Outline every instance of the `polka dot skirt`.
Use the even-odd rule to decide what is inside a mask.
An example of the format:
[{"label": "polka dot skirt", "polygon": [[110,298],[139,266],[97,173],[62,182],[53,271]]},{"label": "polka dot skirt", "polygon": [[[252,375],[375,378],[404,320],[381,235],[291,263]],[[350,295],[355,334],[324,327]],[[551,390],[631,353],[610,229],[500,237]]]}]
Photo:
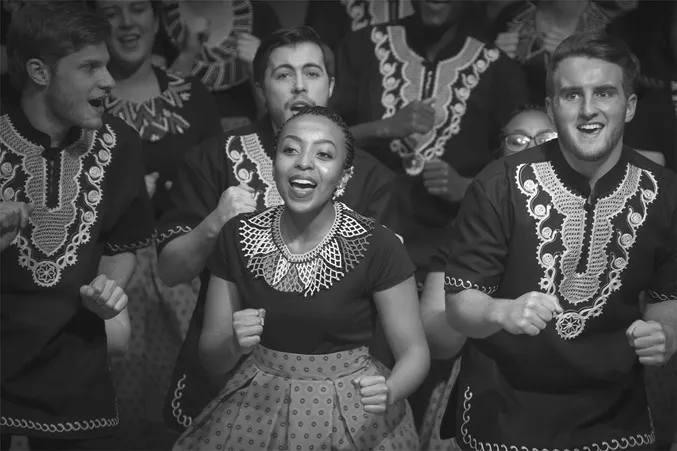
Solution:
[{"label": "polka dot skirt", "polygon": [[319,450],[419,450],[419,444],[409,403],[401,401],[389,407],[384,416],[365,413],[358,392],[350,382],[355,378],[372,375],[388,375],[388,369],[370,357],[366,348],[325,355],[301,355],[274,351],[258,346],[229,381],[216,399],[209,404],[175,444],[174,450],[247,451],[259,449],[312,451]]},{"label": "polka dot skirt", "polygon": [[[436,385],[430,397],[429,403],[424,415],[419,433],[422,451],[454,451],[459,449],[453,438],[443,440],[440,437],[440,428],[452,391],[460,370],[461,359],[459,357],[454,363],[450,376],[447,380],[443,381]],[[456,406],[450,406],[452,409]]]}]

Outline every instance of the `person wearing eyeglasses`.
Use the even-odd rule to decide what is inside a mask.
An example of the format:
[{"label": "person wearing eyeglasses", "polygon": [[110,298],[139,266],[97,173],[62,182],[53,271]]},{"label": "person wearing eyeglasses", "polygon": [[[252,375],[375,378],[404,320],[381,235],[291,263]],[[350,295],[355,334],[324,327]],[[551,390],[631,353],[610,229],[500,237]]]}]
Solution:
[{"label": "person wearing eyeglasses", "polygon": [[557,134],[554,125],[548,116],[544,108],[536,105],[527,104],[515,111],[503,129],[500,146],[501,155],[505,156],[514,154],[526,149],[537,146],[549,141],[557,138]]}]

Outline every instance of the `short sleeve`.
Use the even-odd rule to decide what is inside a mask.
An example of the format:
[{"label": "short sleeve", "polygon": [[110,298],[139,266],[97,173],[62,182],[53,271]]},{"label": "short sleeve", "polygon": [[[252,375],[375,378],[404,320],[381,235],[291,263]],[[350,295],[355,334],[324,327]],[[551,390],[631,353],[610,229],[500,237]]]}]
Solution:
[{"label": "short sleeve", "polygon": [[207,262],[207,267],[212,275],[228,281],[234,282],[234,277],[230,268],[234,267],[234,263],[237,255],[238,228],[241,221],[240,216],[232,219],[223,227],[215,244],[214,249]]},{"label": "short sleeve", "polygon": [[655,265],[656,269],[649,287],[646,291],[648,295],[647,302],[677,301],[677,190],[674,186],[671,192],[672,198],[672,207],[673,209],[671,223],[666,235],[665,239],[661,240],[664,244],[659,249]]},{"label": "short sleeve", "polygon": [[447,262],[445,274],[445,291],[453,293],[469,289],[476,289],[491,295],[497,288],[501,280],[507,259],[509,239],[509,189],[505,175],[497,174],[484,181],[476,180],[472,182],[462,203],[459,214],[449,232],[449,240],[440,249],[439,259]]},{"label": "short sleeve", "polygon": [[372,288],[371,292],[378,292],[386,290],[395,286],[403,282],[413,275],[415,271],[415,267],[410,258],[404,246],[394,233],[385,227],[380,225],[376,225],[372,237],[372,245],[375,246],[372,260],[369,265],[369,277]]},{"label": "short sleeve", "polygon": [[120,136],[124,136],[124,140],[119,149],[116,164],[116,171],[110,175],[107,187],[108,193],[115,193],[111,208],[114,213],[113,224],[102,236],[104,243],[103,254],[109,256],[132,251],[152,245],[154,240],[155,225],[152,205],[148,195],[144,179],[145,167],[142,158],[142,141],[135,132],[125,124],[121,124]]},{"label": "short sleeve", "polygon": [[157,246],[159,251],[172,240],[189,232],[200,224],[217,206],[225,184],[224,177],[224,172],[228,170],[227,160],[223,155],[223,144],[222,133],[208,139],[195,148],[187,152],[179,169],[176,180],[173,184],[170,193],[171,208],[161,219],[158,226]]}]

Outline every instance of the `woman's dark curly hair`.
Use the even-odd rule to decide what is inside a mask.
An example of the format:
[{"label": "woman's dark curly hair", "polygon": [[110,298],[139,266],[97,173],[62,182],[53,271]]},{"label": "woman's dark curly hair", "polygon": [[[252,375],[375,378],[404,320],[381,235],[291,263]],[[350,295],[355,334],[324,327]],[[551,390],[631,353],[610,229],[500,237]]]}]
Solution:
[{"label": "woman's dark curly hair", "polygon": [[354,138],[347,125],[340,115],[333,111],[325,107],[319,106],[307,106],[300,109],[296,114],[286,121],[276,134],[274,140],[274,147],[277,151],[280,135],[285,126],[292,121],[302,116],[309,116],[307,115],[324,117],[330,120],[342,130],[344,137],[346,153],[346,157],[344,163],[344,169],[349,169],[353,166],[355,157]]}]

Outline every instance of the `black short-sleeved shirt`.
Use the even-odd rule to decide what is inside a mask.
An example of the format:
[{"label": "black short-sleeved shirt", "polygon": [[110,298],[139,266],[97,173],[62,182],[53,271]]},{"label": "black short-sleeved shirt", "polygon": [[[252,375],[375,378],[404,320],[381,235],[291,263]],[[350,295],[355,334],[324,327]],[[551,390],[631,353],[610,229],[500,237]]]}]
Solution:
[{"label": "black short-sleeved shirt", "polygon": [[677,299],[677,176],[625,146],[619,162],[597,182],[592,196],[588,181],[568,165],[556,140],[494,162],[471,184],[449,239],[445,288],[452,293],[468,289],[480,290],[496,298],[514,299],[533,290],[557,296],[564,311],[536,336],[514,335],[501,331],[485,339],[469,339],[463,355],[456,426],[456,438],[463,449],[511,448],[550,449],[604,449],[614,443],[624,443],[625,449],[651,449],[654,438],[644,387],[643,369],[625,334],[628,327],[641,317],[638,296],[645,289],[650,303]]},{"label": "black short-sleeved shirt", "polygon": [[443,227],[454,217],[458,209],[458,203],[450,203],[428,193],[419,174],[404,171],[403,161],[415,152],[425,160],[440,159],[450,164],[464,177],[473,177],[492,160],[500,129],[516,108],[527,101],[527,89],[522,69],[493,46],[471,36],[467,23],[459,30],[455,39],[441,51],[436,61],[427,61],[424,56],[425,31],[413,16],[393,22],[369,27],[347,35],[338,52],[336,86],[330,103],[352,126],[392,117],[412,101],[435,98],[436,121],[431,131],[406,138],[376,142],[365,149],[398,174],[411,175],[401,182],[409,187],[403,193],[409,200],[413,215],[418,223],[433,227]]},{"label": "black short-sleeved shirt", "polygon": [[282,240],[279,223],[284,206],[273,207],[258,213],[243,215],[233,219],[224,227],[209,263],[211,274],[237,284],[243,308],[266,309],[266,323],[262,337],[262,345],[278,351],[305,354],[326,354],[370,344],[376,314],[373,293],[389,289],[404,281],[413,274],[414,268],[402,244],[393,232],[356,213],[337,201],[335,205],[336,218],[330,232],[316,248],[302,255],[292,255]]},{"label": "black short-sleeved shirt", "polygon": [[72,128],[62,148],[50,148],[50,138],[34,129],[18,106],[0,117],[0,200],[32,203],[35,207],[28,225],[2,254],[0,337],[2,373],[0,426],[3,434],[76,438],[107,435],[119,423],[113,385],[108,365],[106,335],[104,321],[83,307],[78,289],[95,279],[101,255],[114,255],[151,245],[153,233],[153,217],[144,182],[140,140],[135,131],[119,119],[105,115],[102,129],[92,131]]},{"label": "black short-sleeved shirt", "polygon": [[158,67],[153,67],[162,94],[157,97],[138,103],[116,98],[112,95],[106,99],[105,108],[108,113],[122,119],[138,132],[143,142],[143,153],[147,173],[158,172],[159,177],[156,183],[156,190],[152,200],[155,213],[158,218],[170,208],[169,189],[176,179],[178,168],[186,151],[211,137],[216,137],[222,132],[217,110],[211,95],[199,81],[192,77],[183,78]]}]

